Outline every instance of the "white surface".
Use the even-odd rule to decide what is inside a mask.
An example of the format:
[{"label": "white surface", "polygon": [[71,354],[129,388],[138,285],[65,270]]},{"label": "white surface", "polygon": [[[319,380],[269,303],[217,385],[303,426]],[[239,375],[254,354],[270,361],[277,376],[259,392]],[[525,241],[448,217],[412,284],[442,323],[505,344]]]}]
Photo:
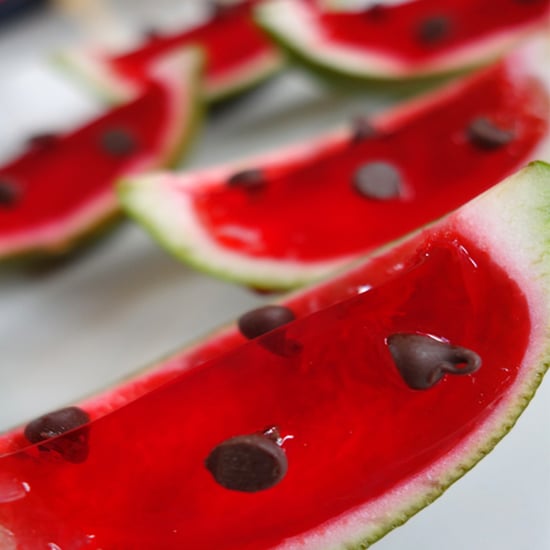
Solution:
[{"label": "white surface", "polygon": [[[206,332],[266,299],[244,289],[223,283],[194,272],[170,259],[138,228],[128,223],[76,261],[43,274],[0,271],[0,428],[6,428],[95,391]],[[550,549],[550,387],[548,379],[511,434],[486,459],[434,504],[377,544],[377,550],[417,549],[430,550],[546,550]],[[365,95],[353,96],[322,88],[295,70],[243,100],[213,114],[187,164],[202,166],[264,151],[276,145],[311,136],[358,113],[379,108],[391,99]],[[76,30],[61,18],[42,14],[0,30],[0,66],[3,74],[0,89],[0,162],[16,152],[26,136],[36,131],[68,128],[100,111],[100,107],[71,83],[45,65],[44,56],[75,40]],[[117,16],[142,29],[150,22],[173,25],[176,17],[187,17],[192,11],[191,2],[134,2],[119,0]]]}]

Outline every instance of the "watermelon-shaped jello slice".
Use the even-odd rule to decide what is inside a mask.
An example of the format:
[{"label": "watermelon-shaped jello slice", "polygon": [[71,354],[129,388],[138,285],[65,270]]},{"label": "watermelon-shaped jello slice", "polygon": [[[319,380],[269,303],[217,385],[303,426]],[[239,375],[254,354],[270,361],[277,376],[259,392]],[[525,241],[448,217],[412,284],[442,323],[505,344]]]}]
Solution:
[{"label": "watermelon-shaped jello slice", "polygon": [[314,68],[357,79],[394,81],[438,76],[468,69],[494,59],[510,48],[530,31],[550,24],[550,0],[544,0],[444,0],[418,0],[388,5],[380,2],[361,10],[325,10],[321,3],[308,0],[269,0],[257,7],[257,21],[297,59]]},{"label": "watermelon-shaped jello slice", "polygon": [[93,401],[45,415],[1,439],[0,472],[1,480],[0,535],[15,548],[118,549],[311,550],[366,547],[428,504],[481,459],[512,426],[536,390],[549,363],[550,291],[550,164],[535,163],[447,217],[337,279],[293,297],[285,306],[251,312],[240,318],[240,329],[252,339],[206,362],[191,361],[185,351]]},{"label": "watermelon-shaped jello slice", "polygon": [[113,184],[118,178],[169,165],[181,156],[200,115],[198,100],[202,55],[197,49],[188,49],[159,60],[151,69],[146,85],[138,96],[86,125],[66,135],[41,137],[31,140],[27,152],[0,168],[0,258],[32,254],[65,254],[82,240],[103,227],[119,215],[120,211]]},{"label": "watermelon-shaped jello slice", "polygon": [[145,38],[145,43],[133,49],[117,53],[111,53],[95,46],[80,51],[66,52],[59,59],[72,69],[104,97],[113,100],[120,100],[140,86],[150,64],[162,56],[187,45],[196,45],[202,47],[207,59],[202,92],[209,101],[219,100],[253,86],[280,70],[283,64],[283,58],[279,50],[253,20],[252,9],[259,0],[244,0],[228,5],[212,2],[212,15],[207,21],[195,27],[171,34],[152,34]]},{"label": "watermelon-shaped jello slice", "polygon": [[164,247],[179,258],[216,275],[262,288],[287,288],[323,276],[366,251],[390,241],[455,208],[533,159],[550,160],[550,66],[546,41],[534,41],[500,63],[369,121],[359,119],[354,127],[337,131],[314,142],[288,148],[268,156],[217,168],[179,174],[168,173],[127,180],[121,187],[121,199],[128,212],[147,227]]}]

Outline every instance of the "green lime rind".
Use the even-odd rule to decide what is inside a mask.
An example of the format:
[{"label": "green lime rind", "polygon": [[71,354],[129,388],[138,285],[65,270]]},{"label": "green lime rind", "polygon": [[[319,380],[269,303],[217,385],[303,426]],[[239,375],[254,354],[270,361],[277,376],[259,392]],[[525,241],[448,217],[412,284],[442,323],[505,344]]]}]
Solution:
[{"label": "green lime rind", "polygon": [[277,2],[267,2],[256,7],[254,17],[256,22],[287,55],[289,60],[302,67],[325,82],[342,87],[356,89],[368,89],[375,92],[404,94],[417,93],[426,89],[440,85],[453,78],[459,77],[494,62],[503,56],[510,49],[511,45],[486,51],[480,48],[479,54],[470,56],[470,60],[462,62],[459,67],[443,63],[434,68],[426,69],[419,69],[398,73],[375,63],[372,54],[368,62],[360,65],[354,60],[354,66],[348,66],[340,60],[332,57],[328,40],[322,48],[317,45],[309,45],[299,32],[290,32],[273,22],[272,14],[277,8]]},{"label": "green lime rind", "polygon": [[289,62],[304,69],[323,84],[356,93],[368,90],[368,93],[390,95],[397,99],[428,92],[446,84],[452,80],[463,77],[487,64],[481,63],[457,70],[444,72],[433,75],[415,76],[400,79],[348,72],[342,70],[337,66],[323,62],[291,47],[275,34],[271,33],[272,38],[286,54]]},{"label": "green lime rind", "polygon": [[368,548],[373,544],[395,529],[406,523],[408,520],[438,499],[449,488],[473,468],[496,447],[499,442],[510,432],[536,393],[550,364],[550,350],[546,350],[545,356],[540,359],[540,363],[529,382],[520,389],[514,407],[509,410],[499,426],[492,434],[490,438],[486,440],[449,470],[444,477],[439,478],[433,487],[428,487],[413,498],[393,513],[391,518],[382,522],[375,528],[369,531],[367,535],[359,537],[355,542],[342,544],[341,548],[347,550],[362,550]]},{"label": "green lime rind", "polygon": [[[235,259],[220,264],[217,252],[209,255],[193,235],[166,228],[166,223],[170,223],[173,217],[166,214],[163,208],[157,209],[149,207],[152,202],[162,194],[161,185],[157,185],[157,179],[165,176],[152,174],[144,177],[121,179],[117,185],[119,201],[128,216],[141,225],[162,248],[181,261],[202,272],[225,281],[278,291],[283,291],[300,287],[319,279],[326,273],[326,268],[321,270],[316,274],[303,265],[294,270],[278,268],[274,276],[269,268],[253,266],[243,267],[236,254]],[[334,262],[335,270],[342,262]]]},{"label": "green lime rind", "polygon": [[91,251],[118,227],[124,218],[123,214],[118,210],[106,214],[92,226],[66,237],[50,246],[38,245],[15,251],[0,256],[0,262],[2,269],[28,270],[42,272],[77,259]]}]

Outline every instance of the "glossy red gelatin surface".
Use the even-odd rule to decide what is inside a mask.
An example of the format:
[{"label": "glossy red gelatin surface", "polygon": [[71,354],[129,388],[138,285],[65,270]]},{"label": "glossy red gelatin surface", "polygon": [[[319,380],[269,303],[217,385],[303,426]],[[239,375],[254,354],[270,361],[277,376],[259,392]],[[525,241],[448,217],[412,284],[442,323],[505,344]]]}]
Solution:
[{"label": "glossy red gelatin surface", "polygon": [[[238,550],[259,550],[271,547],[374,498],[407,480],[457,447],[492,410],[515,381],[531,328],[525,298],[513,280],[485,254],[454,231],[445,231],[429,238],[396,273],[382,284],[234,350],[223,356],[181,374],[177,379],[91,424],[88,459],[82,464],[70,464],[54,454],[32,447],[0,458],[0,470],[4,479],[27,489],[0,506],[0,524],[10,531],[23,549],[50,542],[66,549],[212,548]],[[213,446],[232,436],[260,431],[269,426],[279,427],[290,466],[286,477],[274,488],[255,494],[231,492],[216,484],[203,464]],[[385,341],[390,334],[405,331],[431,334],[477,351],[484,362],[480,370],[470,376],[447,377],[429,391],[414,391],[405,385],[392,362]],[[291,356],[274,353],[274,345],[284,337],[301,345],[301,350]],[[513,340],[501,319],[515,318]]]},{"label": "glossy red gelatin surface", "polygon": [[[379,7],[359,13],[331,12],[319,12],[317,16],[324,35],[332,41],[414,62],[426,61],[481,39],[532,23],[550,13],[548,0],[498,0],[429,0],[418,0],[393,6]],[[427,21],[436,18],[446,18],[448,31],[441,35],[440,40],[424,41],[420,38],[422,25]]]},{"label": "glossy red gelatin surface", "polygon": [[[20,193],[15,204],[5,207],[0,206],[0,234],[4,240],[28,230],[56,223],[108,193],[111,203],[116,203],[113,183],[119,176],[137,170],[142,166],[150,166],[150,159],[158,155],[164,145],[166,129],[170,127],[173,110],[166,89],[162,85],[151,82],[145,92],[133,101],[115,109],[102,117],[72,133],[57,138],[50,143],[29,148],[23,155],[6,165],[0,167],[0,180],[13,183]],[[128,134],[137,147],[128,154],[109,154],[102,145],[104,134],[111,131],[121,131]]]},{"label": "glossy red gelatin surface", "polygon": [[[510,62],[486,70],[479,78],[472,79],[459,93],[449,94],[442,100],[402,120],[389,121],[376,136],[355,144],[346,141],[321,149],[314,159],[288,161],[284,159],[278,164],[265,169],[267,183],[262,189],[251,192],[224,184],[195,186],[189,191],[200,220],[209,235],[225,248],[245,253],[250,256],[310,261],[330,259],[366,251],[396,238],[454,209],[507,176],[528,160],[541,140],[549,131],[550,101],[544,85],[534,77],[519,73]],[[351,185],[354,175],[359,166],[372,161],[389,162],[399,171],[404,181],[404,190],[400,197],[387,200],[374,200],[360,196]],[[489,150],[474,145],[468,138],[469,125],[479,117],[487,118],[500,128],[515,131],[515,139],[506,146]]]},{"label": "glossy red gelatin surface", "polygon": [[151,62],[163,55],[185,46],[197,44],[205,51],[207,62],[206,72],[208,78],[221,75],[227,70],[245,64],[255,56],[273,51],[273,46],[262,30],[257,27],[252,19],[251,10],[256,0],[249,0],[231,8],[227,8],[226,12],[196,27],[176,34],[154,36],[140,48],[109,58],[113,66],[120,74],[132,79],[140,79]]}]

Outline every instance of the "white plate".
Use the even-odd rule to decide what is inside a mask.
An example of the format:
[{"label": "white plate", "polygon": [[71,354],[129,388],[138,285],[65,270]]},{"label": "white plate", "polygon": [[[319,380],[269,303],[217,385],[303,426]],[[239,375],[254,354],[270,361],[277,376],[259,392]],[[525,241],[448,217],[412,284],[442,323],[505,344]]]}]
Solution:
[{"label": "white plate", "polygon": [[[139,227],[126,223],[82,258],[48,273],[33,274],[10,271],[0,272],[0,429],[5,429],[105,387],[149,362],[177,348],[267,299],[237,286],[226,284],[195,272],[167,257]],[[479,465],[435,503],[377,544],[379,550],[417,549],[430,550],[549,550],[550,538],[550,384],[547,379],[511,434]],[[298,71],[291,71],[245,99],[213,114],[187,163],[191,166],[202,166],[249,155],[316,134],[361,112],[372,111],[390,103],[391,98],[349,95],[322,87]],[[99,106],[46,64],[44,55],[74,41],[76,32],[61,18],[42,13],[0,30],[0,66],[3,74],[0,90],[0,162],[16,152],[25,137],[34,132],[68,128],[100,111]],[[146,27],[145,21],[169,25],[193,12],[191,2],[134,2],[130,9],[132,27]],[[122,15],[130,4],[121,0],[118,4]]]}]

